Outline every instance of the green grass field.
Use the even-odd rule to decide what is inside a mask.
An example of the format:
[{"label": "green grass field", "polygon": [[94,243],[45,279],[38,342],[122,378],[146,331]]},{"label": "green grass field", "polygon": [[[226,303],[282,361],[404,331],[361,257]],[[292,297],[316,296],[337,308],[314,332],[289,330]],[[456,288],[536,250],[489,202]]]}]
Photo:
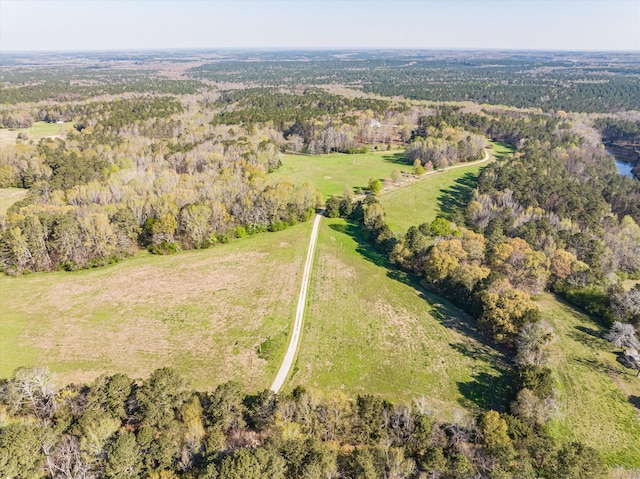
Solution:
[{"label": "green grass field", "polygon": [[342,195],[345,188],[367,187],[370,176],[382,179],[390,177],[393,170],[410,171],[412,166],[406,164],[402,158],[402,150],[392,150],[390,151],[376,151],[363,154],[355,154],[351,155],[338,153],[323,155],[283,155],[282,166],[273,174],[288,178],[294,183],[298,184],[308,181],[314,184],[323,194],[325,199],[332,195]]},{"label": "green grass field", "polygon": [[458,411],[476,411],[481,408],[502,406],[505,368],[501,354],[477,340],[471,319],[459,310],[440,299],[423,291],[404,275],[388,269],[381,259],[359,236],[355,229],[341,219],[322,219],[299,354],[292,379],[287,385],[288,389],[300,385],[325,392],[341,390],[351,397],[361,393],[374,393],[395,401],[408,402],[424,395],[430,408],[444,419],[452,420]]},{"label": "green grass field", "polygon": [[494,141],[489,140],[488,143],[491,148],[490,151],[490,155],[493,159],[500,160],[512,155],[515,151],[514,147],[508,143],[504,142]]},{"label": "green grass field", "polygon": [[[416,226],[423,223],[433,221],[438,215],[451,213],[457,210],[462,210],[468,202],[472,190],[475,186],[480,172],[486,164],[476,164],[427,175],[419,180],[405,186],[382,193],[379,199],[385,210],[387,223],[394,233],[404,234],[410,226]],[[490,154],[493,159],[500,159],[511,154],[514,150],[507,144],[499,142],[490,142],[491,147]]]},{"label": "green grass field", "polygon": [[72,125],[72,122],[66,122],[61,124],[42,122],[34,122],[31,128],[17,129],[0,129],[0,145],[14,144],[18,134],[21,132],[27,133],[28,137],[26,141],[33,140],[36,144],[41,138],[51,137],[59,135],[63,127],[66,126]]},{"label": "green grass field", "polygon": [[122,372],[134,377],[145,377],[158,367],[173,366],[197,388],[207,389],[227,380],[237,380],[250,392],[268,388],[283,357],[294,315],[301,274],[311,228],[311,222],[297,225],[281,232],[260,234],[206,250],[185,252],[172,256],[154,256],[144,253],[115,265],[93,270],[39,274],[17,277],[0,276],[0,377],[9,377],[18,366],[44,365],[59,373],[60,384],[90,381],[103,372]]},{"label": "green grass field", "polygon": [[404,234],[409,227],[432,221],[439,215],[453,212],[457,208],[462,208],[468,201],[469,196],[477,181],[478,175],[485,164],[477,164],[429,175],[409,185],[386,192],[379,196],[379,200],[384,208],[388,225],[394,233]]},{"label": "green grass field", "polygon": [[601,451],[609,466],[640,467],[640,378],[615,360],[620,351],[602,338],[604,328],[586,315],[546,293],[538,303],[544,317],[553,325],[558,339],[556,345],[557,354],[552,367],[557,372],[560,406],[560,416],[551,422],[549,429],[554,436],[564,441],[576,439],[585,442]]},{"label": "green grass field", "polygon": [[26,196],[28,190],[24,189],[14,188],[0,188],[0,215],[6,214],[7,209],[16,202],[22,199]]}]

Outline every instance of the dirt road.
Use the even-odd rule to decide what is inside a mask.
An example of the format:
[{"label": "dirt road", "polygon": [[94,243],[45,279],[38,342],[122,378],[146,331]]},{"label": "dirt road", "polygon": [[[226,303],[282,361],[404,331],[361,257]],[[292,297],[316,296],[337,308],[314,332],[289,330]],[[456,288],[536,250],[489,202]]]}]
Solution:
[{"label": "dirt road", "polygon": [[279,370],[270,388],[273,392],[278,393],[282,387],[294,363],[300,339],[304,312],[306,303],[307,292],[313,260],[319,225],[324,211],[321,211],[315,218],[311,235],[304,268],[300,292],[298,300],[293,330],[287,350]]}]

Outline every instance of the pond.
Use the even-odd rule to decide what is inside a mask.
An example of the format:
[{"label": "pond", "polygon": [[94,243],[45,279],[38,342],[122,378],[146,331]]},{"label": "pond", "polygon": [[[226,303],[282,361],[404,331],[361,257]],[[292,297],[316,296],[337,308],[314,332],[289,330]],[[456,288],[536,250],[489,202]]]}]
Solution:
[{"label": "pond", "polygon": [[616,166],[620,175],[625,176],[633,177],[632,170],[632,164],[628,162],[620,160],[616,158],[615,161]]}]

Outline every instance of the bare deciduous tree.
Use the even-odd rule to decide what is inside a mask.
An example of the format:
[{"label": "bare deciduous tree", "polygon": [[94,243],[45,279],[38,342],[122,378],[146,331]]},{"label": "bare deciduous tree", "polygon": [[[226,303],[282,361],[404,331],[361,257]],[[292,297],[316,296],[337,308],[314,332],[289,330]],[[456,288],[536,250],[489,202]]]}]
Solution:
[{"label": "bare deciduous tree", "polygon": [[549,361],[550,347],[554,339],[553,329],[547,321],[542,320],[538,322],[525,324],[519,332],[517,340],[517,351],[515,361],[519,366],[530,365],[541,367]]},{"label": "bare deciduous tree", "polygon": [[20,368],[14,373],[14,377],[10,382],[7,393],[9,401],[14,408],[18,410],[23,407],[27,408],[36,416],[42,420],[50,418],[57,409],[56,395],[58,391],[58,387],[55,383],[55,374],[51,372],[48,368]]},{"label": "bare deciduous tree", "polygon": [[619,321],[615,321],[610,330],[604,338],[621,348],[640,348],[640,342],[637,337],[635,329],[633,325],[628,323],[623,323]]}]

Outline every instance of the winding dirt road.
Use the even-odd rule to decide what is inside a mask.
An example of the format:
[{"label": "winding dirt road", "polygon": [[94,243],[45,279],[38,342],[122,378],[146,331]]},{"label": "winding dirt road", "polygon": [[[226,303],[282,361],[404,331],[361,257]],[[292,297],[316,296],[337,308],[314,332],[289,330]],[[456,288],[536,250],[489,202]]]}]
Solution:
[{"label": "winding dirt road", "polygon": [[293,330],[290,340],[289,345],[279,370],[270,388],[274,393],[278,393],[282,387],[293,365],[298,347],[301,334],[303,318],[306,303],[306,299],[315,248],[319,226],[324,211],[321,211],[315,218],[311,235],[304,268],[300,292],[298,300]]},{"label": "winding dirt road", "polygon": [[[295,360],[300,338],[308,288],[319,225],[324,211],[321,211],[315,218],[311,235],[304,268],[301,287],[297,305],[293,330],[287,350],[279,370],[270,388],[275,394],[279,392],[287,378]],[[489,160],[489,152],[485,148],[485,158],[474,162],[457,164],[441,170],[435,170],[424,174],[421,178],[432,174],[485,162]],[[399,186],[400,187],[414,183],[408,182]]]}]

